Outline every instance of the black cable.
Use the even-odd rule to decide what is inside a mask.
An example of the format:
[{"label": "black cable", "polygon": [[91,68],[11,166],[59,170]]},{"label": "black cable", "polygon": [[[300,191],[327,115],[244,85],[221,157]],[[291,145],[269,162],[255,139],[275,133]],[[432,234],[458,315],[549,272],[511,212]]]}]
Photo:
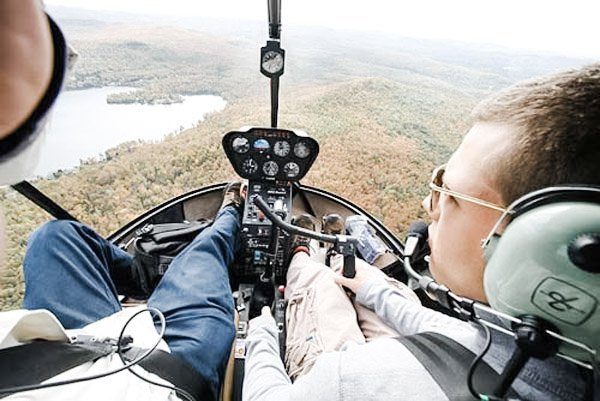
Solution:
[{"label": "black cable", "polygon": [[[161,331],[159,334],[159,340],[150,351],[148,355],[156,349],[161,339],[163,339],[166,327],[166,324],[164,316],[158,309],[150,307],[140,311],[130,317],[123,327],[119,335],[117,343],[117,353],[121,361],[124,365],[128,365],[124,357],[122,347],[122,341],[127,327],[132,320],[139,314],[147,310],[151,310],[156,311],[161,323]],[[175,391],[181,395],[188,401],[196,401],[193,396],[184,390],[176,386],[168,385],[150,380],[142,376],[133,370],[135,364],[128,367],[129,372],[140,379],[148,383]]]},{"label": "black cable", "polygon": [[476,357],[471,364],[469,368],[467,380],[468,387],[470,392],[476,400],[493,401],[499,401],[502,399],[491,395],[484,395],[479,393],[474,389],[473,382],[473,378],[475,370],[477,366],[482,359],[484,355],[488,352],[491,345],[492,338],[490,329],[479,321],[476,317],[473,321],[480,325],[483,329],[485,331],[486,337],[485,345],[483,349]]},{"label": "black cable", "polygon": [[592,356],[591,365],[592,365],[591,384],[591,395],[590,399],[596,401],[600,399],[600,365],[597,360],[595,356]]},{"label": "black cable", "polygon": [[584,389],[583,399],[588,400],[593,400],[594,393],[595,377],[595,372],[584,367],[578,367],[578,372],[585,385],[585,391]]},{"label": "black cable", "polygon": [[139,357],[119,368],[99,374],[61,381],[31,385],[18,386],[0,389],[0,394],[12,394],[20,392],[42,389],[83,382],[97,379],[109,376],[128,369],[138,364],[152,353],[158,346],[164,335],[166,328],[166,322],[163,314],[158,309],[149,307],[139,311],[136,313],[127,321],[122,330],[118,340],[117,351],[120,351],[121,345],[122,337],[127,326],[137,315],[147,311],[154,311],[158,316],[161,324],[161,328],[158,339],[154,345]]}]

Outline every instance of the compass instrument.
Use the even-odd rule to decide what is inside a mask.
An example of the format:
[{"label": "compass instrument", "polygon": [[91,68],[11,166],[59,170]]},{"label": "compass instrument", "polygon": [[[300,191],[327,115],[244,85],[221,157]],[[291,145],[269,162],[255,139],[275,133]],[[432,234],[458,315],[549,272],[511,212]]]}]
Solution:
[{"label": "compass instrument", "polygon": [[264,47],[261,48],[260,62],[260,69],[261,73],[270,79],[271,99],[271,127],[277,128],[279,99],[279,77],[284,74],[285,50],[280,47],[281,31],[281,0],[268,0],[269,24],[269,39]]},{"label": "compass instrument", "polygon": [[282,72],[284,64],[283,54],[280,48],[281,51],[271,50],[266,51],[262,57],[261,64],[262,69],[267,73],[273,75],[277,74]]}]

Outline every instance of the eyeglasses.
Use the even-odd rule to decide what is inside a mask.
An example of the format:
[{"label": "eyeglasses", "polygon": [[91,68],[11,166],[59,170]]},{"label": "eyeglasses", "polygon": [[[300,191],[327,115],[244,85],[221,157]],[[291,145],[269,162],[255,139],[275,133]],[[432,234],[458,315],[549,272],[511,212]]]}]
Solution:
[{"label": "eyeglasses", "polygon": [[429,185],[431,190],[430,197],[430,212],[436,210],[439,203],[440,193],[444,193],[453,197],[480,205],[486,207],[499,211],[505,214],[512,214],[513,211],[502,207],[493,203],[467,195],[456,192],[444,187],[443,178],[446,165],[442,165],[433,170],[432,179]]}]

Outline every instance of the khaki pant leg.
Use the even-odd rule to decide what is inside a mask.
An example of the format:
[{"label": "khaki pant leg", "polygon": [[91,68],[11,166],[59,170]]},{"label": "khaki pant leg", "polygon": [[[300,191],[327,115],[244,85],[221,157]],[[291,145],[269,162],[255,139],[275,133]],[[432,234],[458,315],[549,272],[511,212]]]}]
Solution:
[{"label": "khaki pant leg", "polygon": [[326,266],[312,260],[306,253],[301,252],[294,255],[288,271],[285,297],[288,301],[286,316],[287,331],[286,344],[286,368],[293,381],[299,376],[308,372],[312,367],[317,357],[320,353],[338,350],[346,341],[354,341],[358,343],[364,343],[365,339],[357,323],[357,315],[351,302],[341,287],[334,282],[335,273]]},{"label": "khaki pant leg", "polygon": [[[364,336],[367,342],[382,337],[398,337],[399,333],[384,322],[374,311],[355,301],[353,296],[352,301],[356,311],[359,325]],[[370,265],[361,259],[356,258],[355,262],[358,267],[359,263],[364,268],[374,270],[376,274],[380,275],[388,282],[390,286],[396,287],[406,298],[414,301],[420,303],[419,299],[411,289],[401,282],[386,275],[379,269]],[[335,255],[331,261],[332,268],[338,275],[343,266],[343,257],[340,255]]]}]

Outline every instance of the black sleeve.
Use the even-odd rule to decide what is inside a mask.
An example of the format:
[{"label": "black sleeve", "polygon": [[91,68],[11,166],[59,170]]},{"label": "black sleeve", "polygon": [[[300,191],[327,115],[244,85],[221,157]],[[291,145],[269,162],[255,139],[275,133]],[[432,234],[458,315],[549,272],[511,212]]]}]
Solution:
[{"label": "black sleeve", "polygon": [[36,107],[23,124],[6,137],[0,140],[0,163],[1,163],[15,156],[30,145],[36,138],[43,128],[49,111],[53,105],[63,85],[66,75],[68,54],[66,41],[58,25],[48,16],[48,20],[52,36],[54,52],[54,62],[53,71],[50,83],[43,97]]}]

